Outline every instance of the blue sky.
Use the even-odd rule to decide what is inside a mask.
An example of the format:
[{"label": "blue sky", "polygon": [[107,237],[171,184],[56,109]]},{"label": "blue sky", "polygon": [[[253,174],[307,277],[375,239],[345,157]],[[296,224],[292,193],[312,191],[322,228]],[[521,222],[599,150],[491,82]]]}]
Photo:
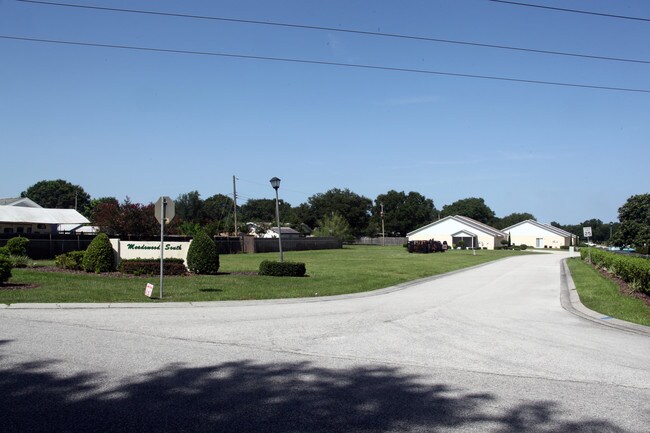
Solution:
[{"label": "blue sky", "polygon": [[[238,176],[239,203],[249,198],[275,198],[268,180],[274,176],[282,178],[280,197],[295,206],[330,188],[346,188],[372,199],[390,190],[416,191],[433,200],[437,208],[463,198],[481,196],[499,217],[515,212],[531,212],[539,221],[574,224],[590,218],[616,221],[618,208],[632,195],[650,192],[650,94],[320,65],[30,42],[0,38],[0,139],[3,165],[0,197],[13,197],[40,180],[61,178],[82,186],[93,198],[112,196],[148,204],[164,194],[173,197],[196,189],[204,199],[216,193],[232,194],[232,175]],[[650,64],[595,60],[336,32],[61,7],[0,0],[0,35],[7,36],[318,61],[650,90]],[[482,0],[370,1],[95,1],[78,4],[360,30],[650,61],[650,23],[516,6]],[[542,4],[613,14],[650,18],[650,1],[538,1]]]}]

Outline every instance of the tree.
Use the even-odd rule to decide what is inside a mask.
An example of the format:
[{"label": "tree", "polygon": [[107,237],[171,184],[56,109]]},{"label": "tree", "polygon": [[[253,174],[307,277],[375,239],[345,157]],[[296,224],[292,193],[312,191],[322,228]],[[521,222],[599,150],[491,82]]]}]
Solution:
[{"label": "tree", "polygon": [[76,203],[76,209],[85,215],[89,214],[90,197],[81,186],[73,184],[61,179],[56,180],[42,180],[31,186],[21,193],[21,197],[27,197],[45,208],[70,209],[74,209]]},{"label": "tree", "polygon": [[303,203],[298,206],[292,208],[292,211],[288,221],[293,229],[297,230],[301,235],[308,235],[312,233],[312,229],[316,226],[316,220],[313,216],[311,208],[308,203]]},{"label": "tree", "polygon": [[356,237],[361,236],[368,226],[370,219],[370,213],[372,206],[372,201],[368,198],[359,195],[347,189],[342,190],[335,188],[323,193],[319,193],[307,199],[311,209],[311,217],[309,222],[304,222],[313,227],[313,223],[327,216],[333,216],[334,212],[339,214],[349,223],[352,235]]},{"label": "tree", "polygon": [[404,236],[409,232],[432,221],[437,213],[433,201],[416,192],[409,192],[408,195],[403,191],[399,192],[392,190],[380,195],[375,200],[375,204],[372,210],[372,228],[381,230],[381,206],[383,203],[384,217],[384,231],[391,236]]},{"label": "tree", "polygon": [[[205,218],[210,221],[220,221],[229,219],[234,211],[234,204],[232,198],[223,194],[216,194],[204,200],[203,207]],[[238,212],[240,212],[240,206],[238,206]]]},{"label": "tree", "polygon": [[354,240],[349,223],[339,213],[335,212],[331,215],[327,215],[318,221],[318,227],[311,233],[316,237],[334,237],[346,242]]},{"label": "tree", "polygon": [[90,217],[91,224],[98,227],[100,231],[112,235],[119,233],[118,221],[120,216],[120,206],[118,200],[113,197],[107,197],[102,199],[94,200],[91,204],[92,209]]},{"label": "tree", "polygon": [[622,207],[618,209],[620,225],[615,236],[615,243],[620,246],[626,245],[647,246],[650,244],[650,193],[631,196]]},{"label": "tree", "polygon": [[484,224],[491,224],[495,216],[494,211],[486,205],[483,198],[475,198],[471,198],[461,199],[449,205],[443,206],[441,213],[443,217],[454,215],[458,215],[468,217]]},{"label": "tree", "polygon": [[132,203],[127,196],[123,203],[119,204],[116,199],[108,199],[97,204],[94,208],[91,218],[92,224],[99,227],[100,231],[112,235],[119,234],[125,236],[129,235],[138,236],[156,235],[160,233],[160,225],[156,219],[154,213],[154,204],[143,205],[138,203]]},{"label": "tree", "polygon": [[599,219],[590,219],[584,221],[581,223],[573,225],[563,225],[554,221],[549,224],[571,233],[580,238],[583,238],[583,227],[592,227],[592,234],[591,241],[597,243],[606,243],[612,241],[612,235],[618,228],[619,224],[614,222],[604,223]]},{"label": "tree", "polygon": [[175,201],[175,208],[176,216],[181,222],[198,223],[204,222],[205,214],[203,209],[204,205],[203,201],[201,200],[199,192],[195,190],[178,196]]},{"label": "tree", "polygon": [[495,228],[501,230],[505,228],[509,227],[523,221],[530,220],[537,220],[532,214],[528,213],[513,213],[501,218],[495,218],[493,222]]},{"label": "tree", "polygon": [[[251,222],[274,222],[276,219],[276,208],[275,199],[250,199],[241,207],[242,221]],[[291,205],[280,198],[279,203],[279,207],[281,220],[288,220],[292,212]]]},{"label": "tree", "polygon": [[120,228],[120,233],[124,235],[135,235],[139,236],[146,235],[158,235],[160,232],[160,225],[155,217],[155,207],[153,203],[146,205],[138,203],[132,203],[128,197],[124,201],[120,206],[120,217],[118,221]]}]

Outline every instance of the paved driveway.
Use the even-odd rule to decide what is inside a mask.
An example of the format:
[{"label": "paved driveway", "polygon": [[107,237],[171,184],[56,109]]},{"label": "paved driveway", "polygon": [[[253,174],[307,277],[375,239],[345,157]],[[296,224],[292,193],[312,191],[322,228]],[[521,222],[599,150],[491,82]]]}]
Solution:
[{"label": "paved driveway", "polygon": [[650,425],[650,337],[607,327],[570,314],[560,306],[561,254],[519,256],[396,290],[361,296],[306,300],[167,305],[153,309],[129,305],[108,308],[54,309],[0,309],[0,405],[3,409],[3,424],[13,431],[200,431],[332,432],[341,431],[647,432]]}]

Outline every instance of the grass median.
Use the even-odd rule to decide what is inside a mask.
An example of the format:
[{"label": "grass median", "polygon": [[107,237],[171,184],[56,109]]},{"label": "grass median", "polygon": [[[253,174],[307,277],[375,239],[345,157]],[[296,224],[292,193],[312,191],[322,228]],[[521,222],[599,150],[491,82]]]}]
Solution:
[{"label": "grass median", "polygon": [[578,258],[572,258],[567,261],[571,274],[582,304],[588,308],[604,315],[634,323],[650,326],[650,308],[642,300],[621,294],[618,284],[604,277],[593,267]]},{"label": "grass median", "polygon": [[[478,250],[475,255],[469,250],[454,250],[444,253],[422,254],[410,254],[402,247],[351,246],[336,250],[285,252],[285,261],[305,262],[308,276],[300,278],[256,276],[260,262],[264,260],[278,260],[278,254],[241,254],[220,256],[220,274],[213,276],[192,275],[188,276],[164,277],[164,302],[185,302],[270,299],[325,296],[370,291],[430,276],[437,275],[503,258],[527,253],[518,251]],[[0,303],[51,303],[158,302],[159,277],[110,276],[79,273],[49,272],[28,268],[14,269],[11,282],[25,284],[25,289],[0,290]],[[147,283],[155,284],[154,297],[150,299],[144,296],[144,290]]]}]

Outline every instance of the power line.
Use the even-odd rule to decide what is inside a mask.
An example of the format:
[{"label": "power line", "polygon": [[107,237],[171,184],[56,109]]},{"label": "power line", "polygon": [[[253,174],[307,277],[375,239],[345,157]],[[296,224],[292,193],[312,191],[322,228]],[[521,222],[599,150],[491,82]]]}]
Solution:
[{"label": "power line", "polygon": [[279,62],[305,64],[363,69],[445,76],[523,83],[604,90],[640,93],[650,93],[649,89],[628,88],[561,82],[525,79],[461,73],[405,68],[358,64],[276,57],[260,56],[226,53],[171,49],[95,43],[23,37],[0,35],[0,39],[14,40],[44,43],[101,48],[107,48],[153,52],[195,55]]},{"label": "power line", "polygon": [[365,31],[359,30],[306,25],[276,22],[240,19],[211,16],[183,14],[130,9],[59,3],[34,0],[16,0],[21,2],[44,5],[127,13],[141,14],[194,19],[210,20],[270,26],[325,31],[402,39],[461,45],[525,52],[550,55],[574,57],[598,60],[650,64],[650,60],[636,59],[575,53],[519,47],[446,39],[400,34]]},{"label": "power line", "polygon": [[502,0],[487,0],[492,2],[508,4],[512,5],[529,7],[552,10],[582,14],[613,18],[622,19],[642,21],[646,22],[650,22],[650,18],[636,17],[594,12],[581,10],[562,8],[540,5],[512,1]]}]

